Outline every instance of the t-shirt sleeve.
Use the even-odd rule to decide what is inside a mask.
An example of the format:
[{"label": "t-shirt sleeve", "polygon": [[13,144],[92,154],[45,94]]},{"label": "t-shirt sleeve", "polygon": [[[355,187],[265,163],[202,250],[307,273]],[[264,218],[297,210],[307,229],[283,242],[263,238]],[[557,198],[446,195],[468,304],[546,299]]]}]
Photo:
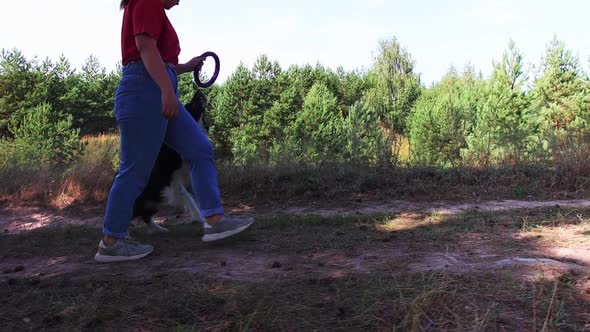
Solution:
[{"label": "t-shirt sleeve", "polygon": [[138,0],[132,12],[133,30],[134,37],[140,34],[145,34],[157,40],[162,32],[165,20],[164,21],[165,16],[163,4],[160,0]]}]

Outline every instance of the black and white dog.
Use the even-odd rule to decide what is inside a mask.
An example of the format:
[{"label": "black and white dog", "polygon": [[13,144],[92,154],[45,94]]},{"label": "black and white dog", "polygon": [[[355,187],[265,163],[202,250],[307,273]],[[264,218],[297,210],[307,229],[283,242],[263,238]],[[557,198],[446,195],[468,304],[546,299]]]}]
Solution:
[{"label": "black and white dog", "polygon": [[[200,213],[198,205],[193,198],[189,191],[191,185],[188,165],[175,150],[163,144],[151,173],[149,181],[141,194],[136,200],[133,210],[133,219],[139,218],[147,224],[149,233],[167,232],[167,229],[155,223],[154,216],[163,205],[168,205],[173,207],[184,208],[185,212],[189,213],[193,221],[197,220],[204,223],[204,220]],[[184,106],[194,119],[202,126],[204,130],[208,129],[204,122],[204,117],[207,101],[206,96],[198,89],[196,89],[192,100]]]}]

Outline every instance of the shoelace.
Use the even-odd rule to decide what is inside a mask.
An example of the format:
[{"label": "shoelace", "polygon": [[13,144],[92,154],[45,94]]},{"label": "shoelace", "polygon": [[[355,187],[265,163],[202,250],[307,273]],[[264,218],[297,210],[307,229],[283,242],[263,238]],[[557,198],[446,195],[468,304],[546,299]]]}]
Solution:
[{"label": "shoelace", "polygon": [[130,236],[129,235],[125,237],[124,240],[127,244],[139,244],[141,243],[135,240]]}]

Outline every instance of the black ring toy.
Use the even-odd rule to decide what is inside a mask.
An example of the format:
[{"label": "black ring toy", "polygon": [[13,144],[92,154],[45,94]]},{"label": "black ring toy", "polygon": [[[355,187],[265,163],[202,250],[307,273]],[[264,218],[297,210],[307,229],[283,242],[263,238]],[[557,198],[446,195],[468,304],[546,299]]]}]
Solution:
[{"label": "black ring toy", "polygon": [[208,82],[201,82],[199,76],[199,70],[195,69],[193,73],[193,75],[194,81],[196,85],[202,88],[207,88],[213,85],[213,84],[216,80],[218,76],[220,68],[220,61],[218,56],[213,52],[208,52],[202,53],[201,57],[213,57],[213,58],[215,62],[215,70],[213,75]]}]

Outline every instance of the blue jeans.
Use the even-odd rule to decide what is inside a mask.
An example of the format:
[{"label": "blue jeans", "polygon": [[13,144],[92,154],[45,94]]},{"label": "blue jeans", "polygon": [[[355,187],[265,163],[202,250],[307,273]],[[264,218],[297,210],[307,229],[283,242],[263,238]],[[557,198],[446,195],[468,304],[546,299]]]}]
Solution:
[{"label": "blue jeans", "polygon": [[[120,238],[128,236],[128,227],[132,217],[134,203],[148,183],[151,172],[163,142],[175,150],[190,166],[190,176],[194,193],[203,217],[224,213],[217,181],[217,171],[215,166],[213,146],[202,129],[187,111],[182,103],[178,102],[179,114],[174,120],[168,120],[162,116],[162,92],[142,63],[126,65],[123,69],[123,74],[115,95],[115,114],[120,133],[120,163],[119,170],[109,194],[103,227],[103,234]],[[167,72],[178,96],[178,79],[174,70],[168,67]]]}]

